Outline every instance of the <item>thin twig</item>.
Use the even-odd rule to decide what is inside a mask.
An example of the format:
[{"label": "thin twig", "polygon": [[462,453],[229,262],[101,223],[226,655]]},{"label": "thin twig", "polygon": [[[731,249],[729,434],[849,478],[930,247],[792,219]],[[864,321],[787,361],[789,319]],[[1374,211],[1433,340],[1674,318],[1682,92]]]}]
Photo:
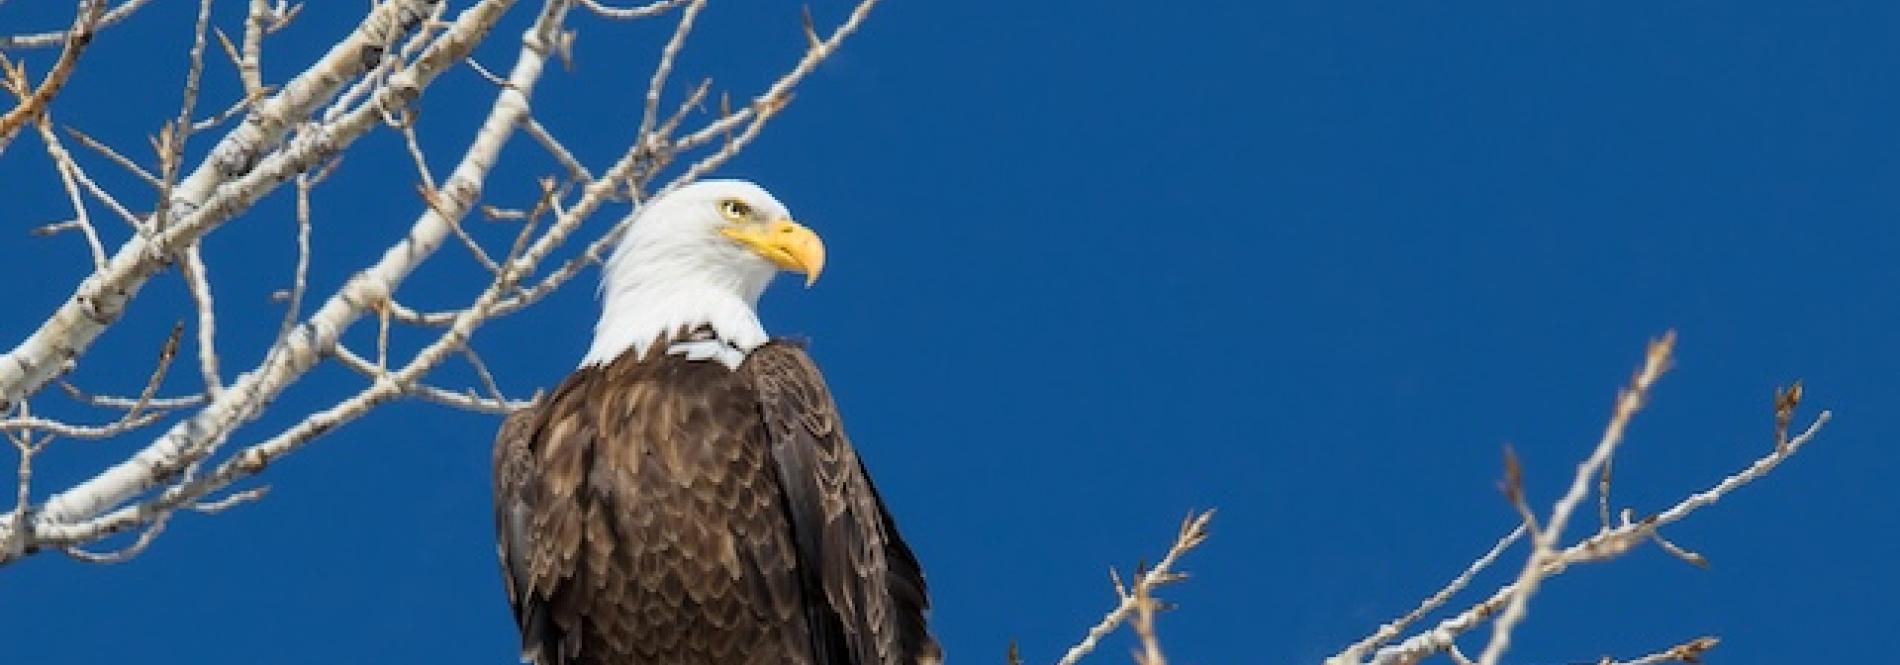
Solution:
[{"label": "thin twig", "polygon": [[205,402],[205,396],[201,394],[188,395],[175,397],[150,397],[142,400],[138,397],[131,397],[91,394],[66,381],[57,383],[71,399],[94,407],[126,410],[142,403],[154,409],[169,410],[199,406]]},{"label": "thin twig", "polygon": [[487,80],[498,87],[506,89],[511,86],[510,82],[506,79],[492,72],[482,65],[472,57],[464,58],[464,62],[470,66],[478,75]]},{"label": "thin twig", "polygon": [[392,122],[393,126],[398,126],[404,137],[405,146],[422,181],[430,190],[434,189],[437,181],[434,177],[421,148],[414,127],[416,117],[414,110],[409,110],[398,124]]},{"label": "thin twig", "polygon": [[150,186],[156,189],[161,186],[161,182],[158,178],[142,168],[137,163],[101,142],[74,127],[69,126],[64,129],[84,146],[103,155],[125,170],[133,174]]},{"label": "thin twig", "polygon": [[1528,525],[1520,523],[1517,527],[1501,538],[1482,556],[1477,559],[1455,578],[1404,616],[1380,627],[1376,632],[1346,649],[1339,657],[1355,663],[1365,653],[1395,639],[1414,623],[1442,606],[1469,585],[1475,576],[1495,562],[1509,547],[1526,534]]},{"label": "thin twig", "polygon": [[159,357],[154,370],[148,377],[147,383],[137,398],[127,410],[125,418],[135,417],[150,403],[167,373],[179,347],[183,331],[183,323],[175,323],[160,351]]},{"label": "thin twig", "polygon": [[636,144],[650,146],[656,136],[653,132],[657,118],[660,99],[677,57],[699,13],[705,7],[705,0],[692,0],[686,6],[672,35],[661,51],[660,58],[648,85],[642,121],[636,134]]},{"label": "thin twig", "polygon": [[[26,548],[31,537],[29,516],[31,512],[31,491],[33,472],[33,458],[51,437],[47,437],[36,444],[30,431],[18,432],[4,431],[6,438],[14,445],[19,458],[16,470],[16,504],[6,520],[10,527],[7,534],[0,538],[0,551],[10,556],[17,556]],[[17,406],[20,417],[30,417],[30,408],[25,401]]]},{"label": "thin twig", "polygon": [[1779,448],[1785,448],[1788,444],[1788,429],[1793,420],[1793,414],[1803,398],[1803,387],[1801,382],[1796,380],[1788,388],[1776,388],[1774,401],[1775,411],[1775,445]]},{"label": "thin twig", "polygon": [[295,216],[298,257],[293,273],[292,285],[286,295],[287,305],[272,349],[281,347],[290,334],[293,327],[301,316],[302,304],[307,288],[307,277],[310,259],[311,211],[310,194],[314,186],[311,176],[304,174],[298,176],[296,184],[296,211]]},{"label": "thin twig", "polygon": [[217,113],[193,123],[191,128],[194,133],[212,129],[249,110],[258,102],[266,98],[273,90],[267,86],[239,99]]},{"label": "thin twig", "polygon": [[598,15],[609,19],[626,20],[646,18],[657,15],[687,2],[689,0],[660,0],[644,5],[626,8],[617,8],[608,6],[597,0],[577,0],[581,6]]},{"label": "thin twig", "polygon": [[17,432],[41,431],[76,439],[104,439],[145,427],[166,415],[163,411],[144,411],[151,403],[177,352],[183,331],[182,322],[175,325],[160,351],[156,366],[138,397],[127,407],[125,413],[113,422],[100,426],[81,426],[24,414],[0,421],[0,431]]},{"label": "thin twig", "polygon": [[479,379],[492,398],[497,402],[504,403],[508,401],[499,385],[486,365],[472,348],[465,346],[462,349],[462,353],[476,372]]},{"label": "thin twig", "polygon": [[214,301],[207,267],[202,258],[201,243],[192,243],[184,252],[184,261],[180,266],[181,274],[185,279],[197,313],[197,330],[198,358],[206,394],[215,400],[224,387],[219,368],[219,357],[216,347],[216,321]]},{"label": "thin twig", "polygon": [[54,163],[75,215],[72,225],[81,232],[88,245],[94,271],[104,270],[108,259],[104,247],[95,227],[91,222],[77,183],[79,168],[63,147],[52,130],[50,120],[46,115],[42,115],[35,124],[42,139],[43,146]]},{"label": "thin twig", "polygon": [[1118,579],[1116,584],[1120,602],[1098,624],[1091,628],[1081,641],[1069,649],[1056,665],[1073,665],[1096,648],[1100,640],[1112,632],[1135,612],[1143,594],[1150,594],[1154,587],[1182,579],[1173,569],[1179,558],[1203,542],[1209,534],[1208,527],[1214,513],[1209,511],[1185,518],[1175,541],[1165,556],[1152,568],[1137,576],[1131,588],[1123,588]]},{"label": "thin twig", "polygon": [[1682,547],[1664,537],[1659,532],[1653,532],[1649,535],[1653,541],[1666,552],[1690,564],[1700,568],[1709,568],[1708,559],[1702,555]]},{"label": "thin twig", "polygon": [[832,35],[809,49],[799,63],[752,102],[751,106],[728,115],[675,142],[673,148],[681,151],[698,147],[718,136],[723,136],[756,113],[776,112],[789,102],[792,91],[804,78],[841,45],[845,38],[854,33],[868,17],[870,10],[877,4],[877,0],[862,0],[842,24],[833,30]]},{"label": "thin twig", "polygon": [[1134,590],[1136,598],[1134,619],[1130,622],[1142,649],[1136,653],[1135,661],[1139,665],[1166,665],[1166,659],[1160,646],[1160,642],[1155,625],[1155,617],[1160,611],[1161,602],[1153,597],[1151,588],[1138,585]]},{"label": "thin twig", "polygon": [[76,425],[38,416],[17,416],[0,420],[0,431],[11,432],[43,432],[74,439],[95,440],[109,438],[142,428],[155,422],[167,414],[158,410],[135,415],[131,413],[105,425],[94,426]]},{"label": "thin twig", "polygon": [[252,502],[262,498],[269,490],[268,486],[258,487],[236,492],[217,500],[203,501],[194,504],[190,507],[197,512],[209,514],[215,514],[244,503]]},{"label": "thin twig", "polygon": [[1650,343],[1643,366],[1618,398],[1611,418],[1592,454],[1580,465],[1569,489],[1552,509],[1544,527],[1533,535],[1532,541],[1534,548],[1516,583],[1518,590],[1493,625],[1492,637],[1478,660],[1479,665],[1495,665],[1509,647],[1513,630],[1527,613],[1530,599],[1546,574],[1545,562],[1556,555],[1564,529],[1574,509],[1588,495],[1591,481],[1613,455],[1630,420],[1646,401],[1650,388],[1670,364],[1675,337],[1673,331]]},{"label": "thin twig", "polygon": [[[272,9],[269,0],[250,0],[246,18],[242,49],[237,58],[237,66],[247,99],[253,99],[259,97],[263,87],[261,71],[261,47],[263,38],[267,31],[267,20],[284,15]],[[280,18],[278,22],[287,22],[288,18]]]},{"label": "thin twig", "polygon": [[[498,388],[495,396],[486,398],[474,394],[470,391],[458,392],[417,382],[396,382],[397,389],[404,394],[442,405],[478,413],[505,415],[530,404],[532,400],[509,400],[499,395]],[[340,343],[332,351],[333,356],[345,367],[374,381],[396,381],[396,374],[385,367],[381,367]]]},{"label": "thin twig", "polygon": [[472,257],[492,274],[499,273],[502,269],[467,231],[461,223],[460,216],[441,213],[446,207],[437,191],[426,184],[418,185],[418,194],[429,208],[437,210],[439,215],[449,227],[452,232],[469,251]]},{"label": "thin twig", "polygon": [[523,121],[523,129],[540,144],[569,172],[570,178],[579,183],[591,182],[593,177],[586,167],[579,162],[568,149],[549,133],[547,129],[531,116],[526,116]]},{"label": "thin twig", "polygon": [[1598,482],[1598,510],[1601,527],[1606,529],[1612,527],[1610,504],[1610,498],[1612,482],[1612,471],[1614,463],[1614,456],[1605,459],[1602,466]]},{"label": "thin twig", "polygon": [[1720,643],[1720,639],[1714,636],[1702,636],[1674,646],[1668,649],[1653,653],[1630,661],[1614,661],[1608,657],[1602,658],[1599,665],[1658,665],[1675,662],[1694,664],[1702,662],[1702,657]]},{"label": "thin twig", "polygon": [[196,124],[192,120],[201,85],[205,50],[212,0],[201,0],[194,30],[194,43],[188,54],[189,61],[178,113],[175,121],[162,127],[155,142],[158,155],[160,188],[156,206],[149,225],[153,231],[162,231],[167,227],[172,213],[173,194],[184,163],[184,151]]},{"label": "thin twig", "polygon": [[143,530],[132,545],[113,551],[96,553],[77,546],[62,547],[62,552],[73,558],[87,563],[106,564],[121,563],[137,556],[148,548],[164,530],[168,523],[172,513],[164,512],[156,515],[148,527]]},{"label": "thin twig", "polygon": [[51,145],[61,153],[66,155],[66,165],[68,173],[76,183],[104,205],[142,237],[149,235],[149,230],[142,218],[128,209],[100,186],[73,160],[58,139],[56,134],[45,135],[45,142]]},{"label": "thin twig", "polygon": [[[49,154],[62,171],[62,178],[83,188],[130,226],[134,231],[144,235],[145,227],[140,217],[127,209],[94,181],[76,161],[55,132],[51,130],[51,114],[41,115],[40,135]],[[127,160],[122,166],[130,165],[133,172],[142,176],[148,175]],[[103,272],[105,260],[95,261],[95,271]],[[117,156],[102,144],[96,147],[111,156]],[[83,225],[96,236],[96,228],[88,222]],[[90,137],[74,132],[84,142],[90,141]],[[98,253],[104,254],[102,245]]]},{"label": "thin twig", "polygon": [[[69,35],[74,34],[70,29],[31,34],[10,36],[0,36],[0,50],[21,49],[48,47],[68,42]],[[118,23],[146,4],[150,0],[127,0],[103,14],[91,27],[95,32]]]}]

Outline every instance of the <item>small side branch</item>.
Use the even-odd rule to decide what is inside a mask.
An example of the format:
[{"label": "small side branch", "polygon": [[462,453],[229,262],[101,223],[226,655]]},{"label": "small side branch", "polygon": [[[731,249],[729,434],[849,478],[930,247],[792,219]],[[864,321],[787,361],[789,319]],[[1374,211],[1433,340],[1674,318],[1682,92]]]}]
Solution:
[{"label": "small side branch", "polygon": [[1383,626],[1373,634],[1355,644],[1328,662],[1356,662],[1367,652],[1395,639],[1414,623],[1438,609],[1468,586],[1475,576],[1493,564],[1508,548],[1526,534],[1529,525],[1521,524],[1496,542],[1490,550],[1476,560],[1462,573],[1407,614]]},{"label": "small side branch", "polygon": [[646,18],[658,15],[686,3],[689,0],[660,0],[644,5],[625,8],[619,8],[608,6],[598,0],[579,0],[580,5],[595,14],[606,18],[620,20],[629,20]]},{"label": "small side branch", "polygon": [[[1205,541],[1214,512],[1210,510],[1196,515],[1190,515],[1183,522],[1176,539],[1165,556],[1152,568],[1137,575],[1132,586],[1125,586],[1118,575],[1111,569],[1111,576],[1120,602],[1098,624],[1091,628],[1081,641],[1069,649],[1056,665],[1073,665],[1093,651],[1101,640],[1130,618],[1140,612],[1154,611],[1152,592],[1157,587],[1184,579],[1186,574],[1174,572],[1174,567],[1182,556]],[[1153,649],[1154,665],[1161,665],[1158,645],[1143,647]],[[1152,631],[1151,616],[1148,630]]]},{"label": "small side branch", "polygon": [[216,315],[210,280],[199,243],[194,243],[185,250],[185,262],[180,266],[197,312],[197,353],[206,394],[215,400],[224,387],[219,368],[219,356],[216,345]]},{"label": "small side branch", "polygon": [[1649,345],[1644,364],[1632,380],[1629,387],[1620,393],[1610,420],[1593,452],[1579,467],[1568,490],[1552,509],[1544,527],[1533,535],[1533,550],[1516,583],[1518,590],[1493,625],[1492,638],[1478,660],[1479,665],[1496,665],[1509,646],[1514,628],[1527,614],[1530,599],[1546,575],[1546,563],[1556,556],[1563,531],[1574,510],[1588,496],[1591,483],[1606,466],[1623,438],[1628,423],[1647,400],[1650,388],[1670,364],[1675,338],[1671,331]]},{"label": "small side branch", "polygon": [[53,161],[67,194],[75,215],[73,220],[39,228],[32,231],[36,235],[47,235],[72,228],[79,230],[87,243],[95,271],[104,269],[107,259],[104,247],[95,226],[92,224],[77,182],[83,177],[83,173],[60,143],[50,127],[50,122],[43,114],[37,124],[44,146]]},{"label": "small side branch", "polygon": [[152,404],[155,395],[176,356],[183,330],[181,323],[175,325],[160,351],[156,366],[139,395],[125,407],[125,412],[116,420],[103,426],[80,426],[24,414],[0,421],[0,431],[29,433],[38,431],[75,439],[104,439],[138,429],[157,421],[166,414],[162,411],[146,411]]},{"label": "small side branch", "polygon": [[1704,655],[1718,645],[1720,640],[1713,636],[1702,636],[1662,651],[1656,652],[1633,660],[1619,661],[1606,657],[1599,660],[1599,665],[1662,665],[1668,663],[1683,663],[1690,664],[1701,663]]},{"label": "small side branch", "polygon": [[[0,36],[0,50],[48,47],[68,42],[74,32],[66,30],[11,36]],[[120,22],[149,2],[149,0],[126,0],[103,14],[92,27],[93,31],[109,27]]]}]

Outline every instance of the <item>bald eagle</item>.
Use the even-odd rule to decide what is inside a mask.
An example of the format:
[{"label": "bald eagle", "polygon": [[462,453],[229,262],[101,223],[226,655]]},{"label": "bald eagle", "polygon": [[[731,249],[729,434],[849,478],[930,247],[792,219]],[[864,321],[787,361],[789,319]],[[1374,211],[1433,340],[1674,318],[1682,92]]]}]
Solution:
[{"label": "bald eagle", "polygon": [[537,404],[508,416],[494,444],[495,517],[505,587],[522,639],[521,659],[540,665],[629,664],[885,665],[941,662],[941,651],[926,626],[927,591],[918,560],[908,547],[849,441],[823,377],[800,345],[769,338],[754,310],[761,293],[779,270],[804,273],[808,287],[824,267],[823,243],[765,190],[746,181],[704,181],[647,201],[604,267],[602,315],[582,365]]}]

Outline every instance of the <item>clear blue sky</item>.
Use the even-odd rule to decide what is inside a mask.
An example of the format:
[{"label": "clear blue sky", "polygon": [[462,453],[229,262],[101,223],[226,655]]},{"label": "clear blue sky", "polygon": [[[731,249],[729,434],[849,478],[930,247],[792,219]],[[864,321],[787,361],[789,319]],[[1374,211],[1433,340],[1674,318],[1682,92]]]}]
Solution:
[{"label": "clear blue sky", "polygon": [[[1770,446],[1772,389],[1802,376],[1812,405],[1838,413],[1821,440],[1781,471],[1666,534],[1714,561],[1700,571],[1652,549],[1560,577],[1540,597],[1510,662],[1546,665],[1634,655],[1707,632],[1726,639],[1713,663],[1883,661],[1900,585],[1900,352],[1893,333],[1900,320],[1900,6],[1883,2],[1233,2],[1170,10],[1157,3],[1002,3],[890,1],[728,174],[762,181],[829,240],[833,262],[815,290],[779,284],[762,305],[772,331],[809,336],[863,453],[929,573],[936,630],[957,662],[998,663],[1013,638],[1030,662],[1050,662],[1112,603],[1105,568],[1157,557],[1189,508],[1220,507],[1214,538],[1193,557],[1160,628],[1177,663],[1313,663],[1412,606],[1509,529],[1515,517],[1495,489],[1505,442],[1521,453],[1536,505],[1546,506],[1591,443],[1648,337],[1678,329],[1681,355],[1619,457],[1616,503],[1651,512],[1743,465]],[[269,498],[219,516],[184,515],[136,562],[101,568],[45,555],[0,570],[0,625],[11,663],[512,663],[515,645],[492,545],[487,453],[496,418],[405,402],[342,429],[268,470]],[[194,3],[167,0],[101,36],[56,117],[142,155],[143,137],[173,115]],[[630,28],[581,17],[575,69],[551,71],[537,101],[541,118],[595,165],[610,159],[631,132],[660,24]],[[14,286],[0,336],[9,347],[71,290],[84,267],[78,238],[29,239],[25,229],[65,217],[65,200],[31,137],[0,157],[0,274]],[[417,214],[412,172],[391,133],[373,135],[318,198],[314,288],[326,292],[379,253]],[[279,311],[265,296],[286,283],[294,246],[282,195],[211,238],[230,369],[254,365]],[[590,276],[562,294],[475,337],[506,388],[522,395],[557,382],[582,354],[596,312]],[[715,3],[679,72],[750,92],[800,49],[796,2]],[[178,279],[165,276],[86,360],[77,380],[129,390],[181,307]],[[490,91],[463,67],[424,98],[421,129],[437,173],[447,171]],[[271,46],[265,69],[274,80],[300,68],[358,17],[362,3],[315,2]],[[233,442],[251,443],[361,383],[335,367],[319,371]],[[453,248],[399,294],[419,306],[450,305],[479,276]],[[42,483],[72,482],[145,441],[59,444],[43,462]],[[490,188],[496,203],[520,205],[551,163],[520,139]],[[0,32],[63,25],[68,2],[0,4]],[[477,57],[504,68],[531,10],[520,6]],[[230,100],[234,76],[214,63],[207,108]],[[1127,643],[1115,640],[1095,660],[1126,663]],[[221,26],[236,27],[243,2],[218,5]],[[818,0],[813,11],[828,24],[846,5]],[[476,226],[498,244],[512,230]],[[193,386],[188,365],[167,388]]]}]

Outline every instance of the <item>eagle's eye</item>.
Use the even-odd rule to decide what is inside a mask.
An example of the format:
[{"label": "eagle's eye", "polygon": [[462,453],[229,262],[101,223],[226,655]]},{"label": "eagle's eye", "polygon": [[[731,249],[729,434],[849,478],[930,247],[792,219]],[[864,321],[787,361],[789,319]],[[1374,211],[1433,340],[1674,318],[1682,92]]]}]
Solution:
[{"label": "eagle's eye", "polygon": [[752,212],[750,206],[738,199],[722,199],[719,203],[720,213],[729,221],[738,222],[750,219]]}]

